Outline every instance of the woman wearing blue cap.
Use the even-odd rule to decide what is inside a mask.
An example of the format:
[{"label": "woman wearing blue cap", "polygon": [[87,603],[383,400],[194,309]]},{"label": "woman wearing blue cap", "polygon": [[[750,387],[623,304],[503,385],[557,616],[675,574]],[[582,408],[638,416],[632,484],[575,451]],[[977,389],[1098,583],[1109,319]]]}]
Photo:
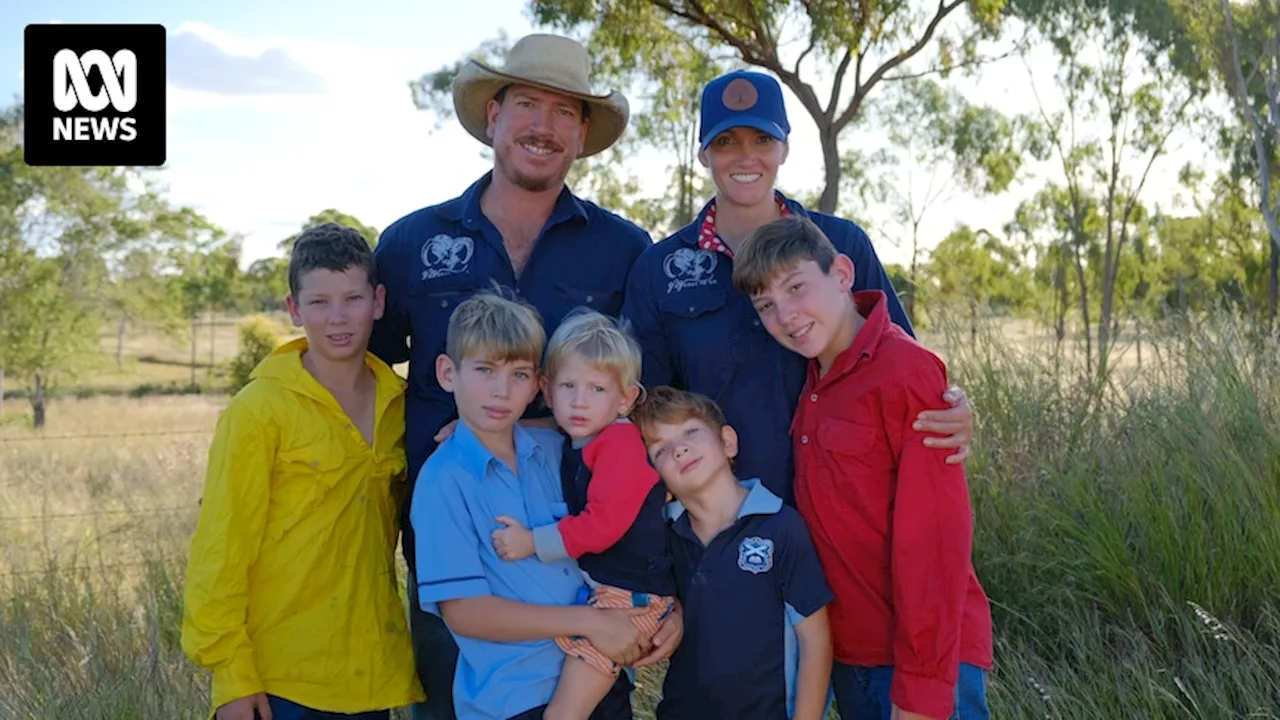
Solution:
[{"label": "woman wearing blue cap", "polygon": [[[852,291],[883,290],[891,320],[909,333],[913,330],[866,233],[852,221],[808,209],[774,189],[777,171],[787,158],[789,127],[780,86],[771,76],[751,71],[733,71],[714,80],[704,89],[701,107],[699,161],[709,170],[717,192],[694,222],[643,252],[630,272],[622,314],[630,320],[643,350],[642,380],[646,387],[672,385],[709,396],[722,408],[727,421],[738,433],[739,451],[733,463],[737,478],[759,478],[765,487],[794,506],[791,425],[806,380],[807,360],[775,342],[762,325],[750,298],[734,288],[732,278],[734,253],[754,230],[785,215],[805,215],[817,225],[839,251],[852,259],[856,275]],[[943,396],[951,408],[920,413],[915,429],[937,435],[924,440],[927,446],[959,449],[946,462],[963,462],[968,455],[974,417],[962,391],[954,387]],[[846,671],[834,685],[845,720],[891,716],[886,699],[845,680],[853,675]],[[892,717],[921,717],[893,708]]]},{"label": "woman wearing blue cap", "polygon": [[[777,171],[787,158],[789,126],[780,85],[769,75],[739,69],[709,82],[702,94],[699,161],[709,170],[717,192],[693,222],[645,251],[631,270],[622,313],[631,321],[644,353],[642,380],[646,387],[671,385],[707,395],[718,403],[742,440],[735,467],[739,477],[759,477],[769,489],[792,505],[793,463],[789,427],[806,378],[806,359],[780,346],[762,326],[749,297],[735,290],[731,282],[733,253],[753,230],[786,214],[806,215],[822,229],[838,250],[852,258],[857,274],[853,290],[884,289],[892,321],[911,333],[911,326],[866,233],[851,221],[810,210],[774,189]],[[921,412],[918,429],[939,435],[925,441],[934,447],[959,449],[948,462],[963,462],[969,453],[973,415],[962,391],[954,387],[946,396],[951,409]]]}]

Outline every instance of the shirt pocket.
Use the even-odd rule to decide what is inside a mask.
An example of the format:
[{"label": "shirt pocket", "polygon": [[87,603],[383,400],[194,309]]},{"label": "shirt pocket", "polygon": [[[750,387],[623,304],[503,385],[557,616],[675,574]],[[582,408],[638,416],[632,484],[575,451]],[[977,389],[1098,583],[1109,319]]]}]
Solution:
[{"label": "shirt pocket", "polygon": [[610,290],[578,284],[557,283],[556,288],[562,311],[559,314],[561,318],[577,308],[585,307],[610,316],[617,316],[621,308],[623,292],[619,289]]},{"label": "shirt pocket", "polygon": [[828,419],[820,421],[816,435],[818,445],[825,453],[830,453],[834,462],[852,472],[873,472],[877,475],[892,472],[896,465],[886,439],[880,427],[845,420]]},{"label": "shirt pocket", "polygon": [[270,492],[273,521],[269,530],[272,539],[278,540],[309,515],[313,515],[343,478],[345,473],[346,453],[338,438],[325,438],[283,450],[277,457],[277,482]]},{"label": "shirt pocket", "polygon": [[658,306],[664,317],[673,356],[677,359],[680,375],[688,389],[715,397],[732,382],[736,356],[733,339],[732,319],[725,310],[728,298],[726,289],[717,286],[668,293],[659,300]]},{"label": "shirt pocket", "polygon": [[480,290],[479,284],[459,281],[455,278],[449,278],[450,282],[417,283],[409,293],[410,321],[412,327],[411,358],[410,367],[414,386],[421,388],[436,387],[435,358],[445,350],[447,329],[453,313],[459,305]]}]

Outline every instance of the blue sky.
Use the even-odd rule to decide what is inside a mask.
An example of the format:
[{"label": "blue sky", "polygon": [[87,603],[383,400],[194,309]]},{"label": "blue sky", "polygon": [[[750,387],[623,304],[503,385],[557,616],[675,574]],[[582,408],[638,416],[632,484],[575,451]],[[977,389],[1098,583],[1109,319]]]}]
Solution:
[{"label": "blue sky", "polygon": [[[514,38],[531,31],[522,0],[305,2],[301,0],[189,0],[183,4],[153,0],[0,2],[0,93],[5,104],[21,92],[22,32],[28,22],[159,22],[167,27],[169,42],[168,168],[157,174],[172,202],[193,206],[226,229],[244,236],[245,263],[270,253],[311,214],[333,206],[381,229],[405,213],[455,196],[489,168],[480,155],[481,146],[453,122],[436,129],[436,118],[413,107],[407,82],[451,62],[502,30]],[[978,201],[958,193],[929,213],[921,229],[929,247],[961,220],[997,231],[1020,201],[1040,186],[1048,165],[1007,196]],[[781,187],[812,189],[822,185],[821,153],[811,122],[790,92],[786,93],[793,129],[790,157],[778,176]],[[965,84],[970,96],[1011,113],[1033,110],[1026,71],[1020,60],[1007,60]],[[872,235],[883,260],[905,262],[910,239],[888,221],[884,208],[869,208],[861,214],[876,223]],[[1157,168],[1147,197],[1169,201],[1181,162],[1204,154],[1192,143]],[[665,159],[651,154],[634,159],[631,172],[652,181],[655,193],[665,184]],[[1043,55],[1031,61],[1043,94],[1051,83],[1052,64]],[[853,132],[843,139],[873,152],[883,139]],[[927,170],[907,167],[916,183],[928,181]]]}]

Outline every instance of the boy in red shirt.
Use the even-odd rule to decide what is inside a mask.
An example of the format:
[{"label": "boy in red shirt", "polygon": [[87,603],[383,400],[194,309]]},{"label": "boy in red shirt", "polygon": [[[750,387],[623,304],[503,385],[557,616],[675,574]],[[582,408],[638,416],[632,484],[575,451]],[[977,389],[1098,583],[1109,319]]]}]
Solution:
[{"label": "boy in red shirt", "polygon": [[938,408],[947,383],[945,364],[890,321],[884,291],[851,292],[855,267],[809,219],[793,215],[763,225],[746,239],[735,261],[733,280],[738,290],[750,296],[764,325],[779,344],[810,359],[807,381],[791,429],[796,461],[795,502],[811,532],[822,566],[835,595],[830,617],[834,649],[833,685],[842,720],[988,719],[985,695],[986,672],[993,666],[990,606],[971,563],[972,515],[963,465],[945,463],[946,452],[923,445],[923,434],[911,426],[921,410]]}]

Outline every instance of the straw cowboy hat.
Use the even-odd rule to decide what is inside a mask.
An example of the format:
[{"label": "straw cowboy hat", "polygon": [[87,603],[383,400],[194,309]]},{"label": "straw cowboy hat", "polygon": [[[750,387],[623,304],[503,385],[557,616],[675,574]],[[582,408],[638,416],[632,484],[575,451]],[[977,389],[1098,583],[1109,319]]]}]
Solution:
[{"label": "straw cowboy hat", "polygon": [[452,82],[452,90],[455,112],[464,128],[479,141],[491,147],[492,141],[487,134],[487,105],[503,87],[513,84],[522,84],[566,95],[584,101],[590,105],[590,120],[581,157],[594,155],[608,148],[621,137],[629,120],[629,103],[617,90],[605,95],[592,94],[589,80],[589,62],[586,47],[571,39],[549,34],[533,34],[520,39],[507,54],[505,65],[500,71],[473,60],[464,65]]}]

